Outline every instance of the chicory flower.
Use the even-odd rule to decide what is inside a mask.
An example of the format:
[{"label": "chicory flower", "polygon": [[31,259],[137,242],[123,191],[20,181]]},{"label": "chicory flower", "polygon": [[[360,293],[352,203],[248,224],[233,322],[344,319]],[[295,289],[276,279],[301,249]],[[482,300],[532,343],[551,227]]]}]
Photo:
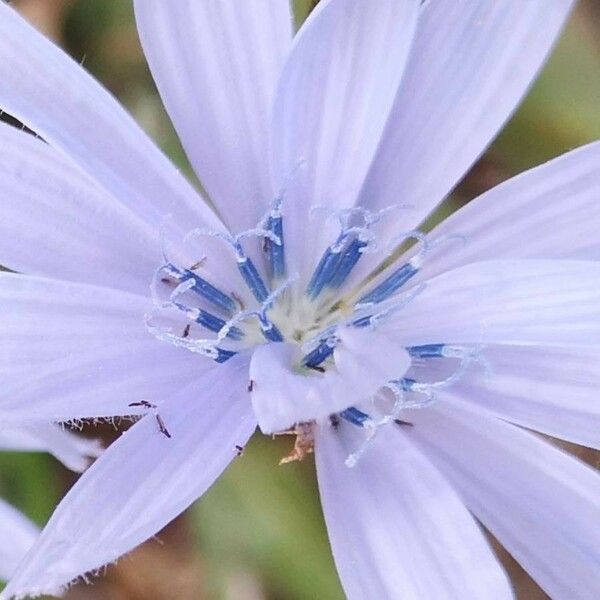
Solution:
[{"label": "chicory flower", "polygon": [[[322,0],[295,37],[286,0],[202,1],[136,0],[138,30],[154,79],[191,162],[214,206],[214,211],[160,153],[113,98],[79,67],[5,6],[0,6],[0,105],[44,139],[0,127],[0,261],[19,273],[0,276],[0,368],[5,382],[0,417],[18,423],[22,418],[56,421],[145,413],[81,478],[62,502],[1,598],[57,592],[80,575],[111,562],[151,536],[203,494],[259,427],[266,434],[290,430],[298,437],[290,461],[314,450],[324,512],[341,581],[349,598],[509,598],[513,591],[474,517],[486,526],[554,599],[598,596],[600,481],[597,473],[529,432],[533,430],[599,448],[600,244],[600,145],[590,145],[515,178],[483,195],[425,236],[418,227],[482,153],[523,96],[557,38],[573,3],[568,0],[377,0]],[[394,249],[413,243],[400,257]]]}]

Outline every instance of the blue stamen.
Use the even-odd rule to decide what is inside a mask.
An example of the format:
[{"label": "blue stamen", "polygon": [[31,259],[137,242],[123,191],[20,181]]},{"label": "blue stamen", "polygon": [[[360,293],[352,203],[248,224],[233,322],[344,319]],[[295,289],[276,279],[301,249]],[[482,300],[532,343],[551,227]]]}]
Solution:
[{"label": "blue stamen", "polygon": [[418,272],[418,268],[409,262],[398,269],[371,291],[366,294],[359,299],[358,304],[372,304],[379,303],[393,295],[395,293]]},{"label": "blue stamen", "polygon": [[245,253],[240,243],[240,240],[248,237],[269,237],[273,234],[262,227],[262,222],[257,228],[244,231],[235,236],[223,232],[200,229],[194,230],[187,235],[186,239],[193,235],[198,236],[207,236],[223,240],[232,246],[235,252],[238,269],[244,280],[256,299],[261,303],[265,301],[270,294],[262,278],[253,262]]},{"label": "blue stamen", "polygon": [[271,239],[265,237],[266,249],[268,256],[272,278],[276,280],[284,277],[285,273],[285,258],[284,249],[283,226],[283,220],[281,215],[270,216],[267,225],[267,230],[271,232],[279,241],[278,243]]},{"label": "blue stamen", "polygon": [[[370,228],[381,219],[384,214],[388,212],[389,208],[374,213],[364,208],[355,207],[338,211],[327,210],[331,216],[337,216],[341,228],[341,232],[336,241],[325,250],[315,270],[307,289],[307,295],[314,301],[325,288],[335,289],[342,286],[374,238],[370,232]],[[314,207],[323,209],[324,207]],[[351,225],[352,220],[355,224]]]},{"label": "blue stamen", "polygon": [[238,353],[234,352],[236,351],[227,350],[216,347],[215,349],[217,353],[213,360],[218,363],[224,363]]},{"label": "blue stamen", "polygon": [[279,329],[271,322],[267,319],[261,317],[259,320],[262,332],[264,337],[269,341],[276,342],[281,342],[285,340]]},{"label": "blue stamen", "polygon": [[426,345],[408,347],[407,349],[411,357],[416,358],[440,358],[445,356],[444,353],[445,344],[424,344]]},{"label": "blue stamen", "polygon": [[339,413],[341,417],[352,424],[360,427],[364,427],[366,423],[371,421],[371,418],[365,413],[354,407],[351,407]]},{"label": "blue stamen", "polygon": [[334,350],[333,346],[326,342],[321,342],[317,347],[306,355],[302,360],[302,364],[309,368],[313,368],[318,366],[333,354]]},{"label": "blue stamen", "polygon": [[[217,333],[226,325],[226,321],[202,309],[194,309],[194,319],[197,323],[210,330]],[[241,340],[244,336],[243,331],[236,327],[231,327],[227,333],[227,337],[234,340]]]},{"label": "blue stamen", "polygon": [[323,254],[313,274],[307,290],[307,295],[313,300],[317,298],[325,288],[340,288],[359,260],[368,243],[355,236],[355,234],[346,232],[341,234],[333,245],[329,246]]},{"label": "blue stamen", "polygon": [[307,288],[307,294],[312,300],[316,299],[331,280],[335,273],[339,263],[341,251],[337,248],[345,242],[345,236],[342,234],[333,246],[328,247],[323,254],[314,272],[310,282]]},{"label": "blue stamen", "polygon": [[372,323],[372,319],[373,315],[368,315],[355,320],[351,324],[356,327],[360,328],[370,326]]},{"label": "blue stamen", "polygon": [[363,249],[367,247],[368,243],[359,239],[354,239],[349,243],[348,247],[344,250],[339,259],[336,270],[331,280],[328,284],[328,287],[335,288],[339,288],[344,282],[360,259],[361,258]]},{"label": "blue stamen", "polygon": [[243,250],[239,244],[236,244],[237,262],[238,268],[245,282],[257,300],[262,303],[268,298],[269,292],[264,282],[252,260],[244,254]]},{"label": "blue stamen", "polygon": [[228,313],[232,313],[236,311],[236,304],[234,299],[230,296],[224,293],[201,277],[189,269],[180,269],[170,263],[165,265],[165,270],[180,283],[192,281],[193,285],[190,289],[201,296],[208,301]]}]

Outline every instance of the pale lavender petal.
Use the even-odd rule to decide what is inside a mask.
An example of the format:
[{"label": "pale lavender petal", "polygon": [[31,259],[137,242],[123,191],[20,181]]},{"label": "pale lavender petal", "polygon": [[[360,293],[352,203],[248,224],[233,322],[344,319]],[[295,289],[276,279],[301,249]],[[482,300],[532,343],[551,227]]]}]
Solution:
[{"label": "pale lavender petal", "polygon": [[338,330],[340,341],[332,354],[336,365],[322,374],[304,368],[304,373],[297,372],[302,359],[298,346],[282,343],[273,343],[258,347],[252,357],[249,374],[252,390],[252,402],[259,425],[263,433],[271,433],[287,429],[295,423],[322,419],[334,413],[366,400],[390,380],[401,378],[410,366],[410,358],[404,347],[383,334],[367,329],[347,329]]},{"label": "pale lavender petal", "polygon": [[144,399],[157,402],[175,386],[188,383],[211,362],[180,349],[159,342],[145,329],[144,314],[149,307],[148,299],[106,288],[3,273],[0,277],[0,373],[3,383],[0,411],[4,422],[42,419],[64,420],[88,417],[132,414],[140,411],[129,407],[129,403]]},{"label": "pale lavender petal", "polygon": [[25,367],[12,369],[6,364],[7,373],[2,375],[4,384],[3,393],[0,399],[0,418],[4,424],[16,424],[35,423],[41,420],[63,422],[88,418],[105,418],[144,413],[148,411],[142,406],[134,406],[141,401],[159,404],[172,394],[173,390],[186,385],[213,366],[213,362],[160,342],[148,335],[148,339],[137,345],[124,344],[118,339],[104,351],[83,348],[80,356],[58,356],[47,365],[34,369]]},{"label": "pale lavender petal", "polygon": [[542,345],[566,346],[571,345],[591,346],[600,344],[600,263],[574,260],[506,260],[475,263],[444,273],[425,283],[424,289],[406,306],[384,324],[408,345],[443,343]]},{"label": "pale lavender petal", "polygon": [[6,3],[0,3],[0,107],[26,124],[52,145],[62,150],[101,185],[142,218],[158,227],[169,213],[180,230],[185,232],[195,225],[221,227],[218,219],[192,188],[109,93],[63,52],[30,26]]},{"label": "pale lavender petal", "polygon": [[[420,4],[418,0],[397,1],[385,0],[367,4],[362,0],[325,0],[319,4],[298,33],[278,86],[273,112],[272,149],[273,171],[277,188],[289,188],[289,194],[284,201],[284,214],[289,217],[286,221],[286,243],[296,260],[306,253],[309,257],[323,245],[317,247],[308,239],[307,222],[311,206],[323,205],[336,209],[348,207],[354,203],[379,141],[403,73],[410,49]],[[323,219],[315,219],[311,227],[316,230]]]},{"label": "pale lavender petal", "polygon": [[350,600],[362,600],[367,598],[456,599],[462,598],[505,599],[513,597],[507,578],[478,526],[456,493],[433,466],[409,441],[397,426],[388,426],[353,468],[345,467],[345,459],[360,443],[361,435],[355,427],[341,423],[336,429],[326,426],[319,428],[315,449],[320,492],[334,557],[346,594]]},{"label": "pale lavender petal", "polygon": [[597,233],[600,221],[600,143],[594,143],[578,149],[520,175],[494,188],[468,204],[433,230],[430,235],[432,240],[451,235],[460,235],[464,241],[449,241],[433,248],[426,258],[417,277],[424,279],[467,263],[484,260],[514,258],[573,258],[591,260],[600,260],[600,239]]},{"label": "pale lavender petal", "polygon": [[547,348],[543,347],[488,346],[482,352],[490,366],[490,373],[475,368],[470,370],[452,389],[468,402],[484,408],[497,416],[527,428],[578,444],[600,449],[600,403],[598,397],[600,386],[600,347]]},{"label": "pale lavender petal", "polygon": [[238,452],[236,445],[243,446],[254,431],[256,424],[251,412],[247,389],[247,359],[235,359],[208,374],[172,397],[160,407],[159,417],[171,437],[160,432],[158,418],[150,413],[119,438],[84,474],[63,500],[48,523],[39,540],[17,570],[6,590],[0,595],[2,599],[32,594],[55,593],[78,576],[112,562],[155,534],[205,492]]},{"label": "pale lavender petal", "polygon": [[235,231],[254,227],[273,199],[268,160],[268,131],[270,108],[278,76],[292,39],[292,17],[288,0],[222,0],[216,2],[145,0],[136,0],[135,5],[137,24],[143,48],[164,103],[172,119],[194,168],[225,222]]},{"label": "pale lavender petal", "polygon": [[600,540],[597,525],[600,521],[600,477],[597,472],[531,434],[494,417],[487,416],[448,396],[429,410],[415,411],[411,418],[413,425],[407,433],[436,465],[455,487],[471,511],[498,539],[552,598],[568,600],[591,600],[600,596]]},{"label": "pale lavender petal", "polygon": [[39,452],[48,452],[60,461],[68,468],[77,472],[83,472],[89,465],[91,459],[100,455],[102,447],[98,441],[93,439],[87,439],[77,434],[52,424],[41,424],[18,428],[6,428],[6,423],[3,423],[0,433],[0,450]]},{"label": "pale lavender petal", "polygon": [[0,579],[5,580],[9,579],[15,570],[20,561],[29,549],[34,543],[39,534],[37,527],[17,510],[2,500],[0,500],[0,539],[2,542],[0,545]]},{"label": "pale lavender petal", "polygon": [[160,247],[157,230],[149,227],[85,175],[63,155],[35,137],[5,124],[0,125],[0,264],[17,271],[120,288],[129,291],[147,294],[153,271],[160,262]]},{"label": "pale lavender petal", "polygon": [[36,368],[59,356],[73,355],[73,360],[84,350],[100,350],[110,345],[116,348],[122,343],[134,344],[152,339],[144,325],[144,313],[152,305],[147,298],[108,288],[8,273],[0,273],[0,333],[2,337],[0,356],[0,372],[24,366]]},{"label": "pale lavender petal", "polygon": [[403,212],[401,225],[397,219],[386,220],[382,227],[391,233],[414,228],[444,198],[491,141],[523,96],[547,57],[573,5],[573,0],[510,0],[457,2],[453,0],[437,0],[424,3],[407,68],[381,143],[361,195],[360,204],[372,208],[401,204],[413,207]]}]

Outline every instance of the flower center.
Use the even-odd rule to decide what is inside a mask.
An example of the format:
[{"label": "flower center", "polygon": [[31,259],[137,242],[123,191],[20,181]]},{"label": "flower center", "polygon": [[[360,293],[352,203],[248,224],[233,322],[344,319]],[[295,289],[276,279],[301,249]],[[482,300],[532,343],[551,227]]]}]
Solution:
[{"label": "flower center", "polygon": [[[339,221],[339,234],[323,252],[307,283],[287,271],[284,220],[281,209],[281,200],[277,200],[256,227],[234,235],[202,229],[193,230],[186,238],[213,238],[223,243],[235,262],[242,286],[236,291],[225,290],[211,282],[205,273],[203,259],[190,266],[176,264],[163,253],[165,259],[155,272],[152,284],[155,311],[146,317],[148,330],[159,339],[221,363],[225,362],[238,353],[267,343],[284,342],[297,345],[300,350],[294,373],[313,377],[335,368],[334,353],[340,341],[339,328],[373,329],[414,300],[424,290],[424,284],[407,286],[418,272],[432,246],[441,243],[443,239],[432,241],[416,230],[392,241],[396,245],[411,238],[422,247],[409,261],[388,268],[389,274],[374,285],[367,285],[352,295],[342,293],[344,285],[364,254],[379,249],[372,227],[392,209],[372,213],[364,209],[352,209],[328,213],[327,217]],[[373,410],[352,406],[331,417],[344,420],[365,430],[369,441],[380,426],[398,419],[399,411],[420,408],[435,400],[435,390],[455,384],[472,362],[483,362],[480,349],[445,344],[439,343],[405,348],[412,362],[410,372],[388,381],[371,401]],[[300,458],[310,451],[311,428],[303,422],[291,429],[298,437],[292,457]],[[453,367],[443,376],[429,381],[425,376],[432,362],[450,363]],[[311,214],[326,210],[316,206]],[[376,402],[387,406],[387,410],[375,406]],[[264,264],[259,268],[255,262],[256,257]],[[348,459],[353,464],[360,453]],[[155,323],[160,316],[163,323]]]}]

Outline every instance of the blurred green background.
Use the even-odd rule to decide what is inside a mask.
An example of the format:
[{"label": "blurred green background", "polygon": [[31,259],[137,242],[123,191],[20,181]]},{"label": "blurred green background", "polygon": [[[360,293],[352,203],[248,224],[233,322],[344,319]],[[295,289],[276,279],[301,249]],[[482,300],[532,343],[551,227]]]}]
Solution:
[{"label": "blurred green background", "polygon": [[[152,540],[108,570],[108,575],[93,586],[77,586],[68,593],[69,600],[195,600],[204,598],[222,600],[291,600],[344,598],[333,565],[319,507],[312,461],[277,467],[278,459],[289,451],[290,440],[255,438],[244,453],[201,501],[160,535],[161,544]],[[441,218],[480,193],[512,175],[587,142],[600,138],[600,2],[596,0],[582,1],[555,52],[528,97],[504,131],[435,217]],[[138,43],[130,0],[23,0],[12,2],[31,21],[64,48],[115,93],[162,148],[185,172],[192,174],[155,89]],[[57,501],[75,478],[51,459],[42,455],[0,454],[0,493],[39,523],[43,524]],[[545,597],[507,556],[502,555],[519,589],[519,597],[525,599]],[[295,3],[297,22],[301,23],[314,4],[313,0],[299,0]],[[115,434],[108,428],[94,431],[108,440]],[[575,449],[581,457],[597,463],[597,456]]]}]

